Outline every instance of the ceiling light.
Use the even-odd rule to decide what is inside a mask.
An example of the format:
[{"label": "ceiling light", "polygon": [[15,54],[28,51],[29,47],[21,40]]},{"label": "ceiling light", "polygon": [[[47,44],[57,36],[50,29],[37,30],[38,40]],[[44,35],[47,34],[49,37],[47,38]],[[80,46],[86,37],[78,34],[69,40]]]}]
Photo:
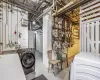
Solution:
[{"label": "ceiling light", "polygon": [[32,22],[35,26],[36,22],[35,21]]},{"label": "ceiling light", "polygon": [[30,1],[38,2],[38,0],[32,0]]}]

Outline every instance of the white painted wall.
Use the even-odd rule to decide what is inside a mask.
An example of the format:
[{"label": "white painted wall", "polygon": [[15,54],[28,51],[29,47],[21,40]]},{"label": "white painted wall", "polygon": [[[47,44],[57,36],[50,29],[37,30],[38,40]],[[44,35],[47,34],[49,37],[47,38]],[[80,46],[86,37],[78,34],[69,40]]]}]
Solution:
[{"label": "white painted wall", "polygon": [[43,63],[48,69],[48,56],[47,52],[48,50],[52,50],[52,59],[56,59],[56,55],[57,56],[53,50],[52,49],[52,33],[53,19],[51,13],[51,11],[49,12],[43,16]]},{"label": "white painted wall", "polygon": [[48,50],[52,50],[52,38],[51,34],[52,26],[52,21],[51,12],[48,12],[47,14],[43,16],[43,63],[48,69],[48,57],[47,52]]},{"label": "white painted wall", "polygon": [[37,34],[32,31],[28,31],[28,47],[31,48],[35,48],[35,43],[36,45],[35,40],[36,40],[35,37],[36,39],[35,35]]},{"label": "white painted wall", "polygon": [[[21,48],[28,48],[28,25],[25,27],[24,27],[20,24],[22,24],[22,19],[21,21],[22,18],[26,20],[28,20],[28,12],[25,11],[25,13],[22,12],[21,14],[21,12],[22,10],[16,7],[15,8],[14,6],[12,11],[14,12],[9,11],[11,10],[6,8],[6,3],[2,3],[3,5],[3,10],[2,8],[3,12],[2,10],[3,19],[0,24],[2,26],[3,30],[1,30],[0,29],[0,33],[2,31],[2,37],[1,41],[3,42],[3,50],[15,49],[15,46],[11,48],[12,47],[6,47],[6,45],[12,42],[13,43],[18,42],[16,43],[20,44]],[[19,38],[19,33],[21,33],[21,38]],[[25,22],[28,24],[28,21]],[[13,33],[16,31],[16,34]],[[10,4],[9,6],[11,6]],[[18,13],[17,11],[18,9]]]}]

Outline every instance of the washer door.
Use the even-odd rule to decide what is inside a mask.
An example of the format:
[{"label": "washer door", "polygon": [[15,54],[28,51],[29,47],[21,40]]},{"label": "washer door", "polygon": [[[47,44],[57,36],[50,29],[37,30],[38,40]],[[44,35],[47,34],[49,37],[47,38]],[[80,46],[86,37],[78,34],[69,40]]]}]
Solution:
[{"label": "washer door", "polygon": [[28,69],[34,66],[35,62],[35,56],[31,53],[26,53],[22,55],[21,61],[22,65],[24,68]]}]

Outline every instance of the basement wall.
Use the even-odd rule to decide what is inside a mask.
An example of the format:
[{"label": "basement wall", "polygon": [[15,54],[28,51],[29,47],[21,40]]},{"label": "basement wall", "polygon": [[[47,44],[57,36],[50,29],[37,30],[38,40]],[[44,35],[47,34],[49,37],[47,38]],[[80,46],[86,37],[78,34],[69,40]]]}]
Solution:
[{"label": "basement wall", "polygon": [[[10,41],[10,44],[12,42],[13,43],[18,42],[16,43],[20,44],[21,48],[28,48],[28,25],[24,26],[22,26],[22,18],[26,20],[25,23],[28,24],[28,20],[27,22],[28,18],[28,12],[25,12],[27,11],[22,12],[23,10],[20,9],[14,6],[12,6],[12,8],[12,12],[11,9],[9,9],[5,6],[9,6],[7,5],[5,5],[7,4],[2,2],[0,5],[4,4],[3,5],[3,8],[1,8],[1,12],[0,12],[2,16],[1,15],[2,19],[0,23],[0,29],[1,35],[0,36],[1,38],[0,39],[3,44],[2,49],[3,51],[10,50],[14,50],[15,48],[15,46],[11,47],[7,47],[7,43],[8,45]],[[19,34],[21,34],[21,37],[19,37]],[[11,8],[11,5],[9,5],[10,6]],[[15,33],[16,31],[16,35]]]}]

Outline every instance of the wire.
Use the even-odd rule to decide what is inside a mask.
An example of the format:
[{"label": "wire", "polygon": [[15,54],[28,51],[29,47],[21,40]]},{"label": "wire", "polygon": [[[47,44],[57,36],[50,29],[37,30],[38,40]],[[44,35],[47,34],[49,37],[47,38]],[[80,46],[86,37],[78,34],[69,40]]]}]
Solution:
[{"label": "wire", "polygon": [[[3,2],[2,4],[2,43],[3,41]],[[3,50],[3,45],[2,48]]]},{"label": "wire", "polygon": [[[17,41],[16,41],[18,44],[18,35],[19,37],[18,28],[18,11],[17,12],[17,31],[16,29],[17,35],[16,34],[17,38]],[[18,7],[17,9],[18,10]]]},{"label": "wire", "polygon": [[[9,25],[9,21],[8,24],[8,45],[10,41],[10,35],[9,28],[10,30]],[[8,19],[10,19],[9,16],[9,10],[8,13]],[[9,4],[8,5],[9,7]]]},{"label": "wire", "polygon": [[6,39],[7,35],[6,37],[7,30],[6,32],[7,22],[7,3],[6,6],[6,11],[5,9],[6,15],[6,19],[5,30],[5,49],[6,47],[6,41],[7,37]]},{"label": "wire", "polygon": [[[12,45],[12,3],[11,6],[11,42],[10,40],[11,43],[10,44]],[[13,46],[11,46],[11,47],[12,47]]]}]

